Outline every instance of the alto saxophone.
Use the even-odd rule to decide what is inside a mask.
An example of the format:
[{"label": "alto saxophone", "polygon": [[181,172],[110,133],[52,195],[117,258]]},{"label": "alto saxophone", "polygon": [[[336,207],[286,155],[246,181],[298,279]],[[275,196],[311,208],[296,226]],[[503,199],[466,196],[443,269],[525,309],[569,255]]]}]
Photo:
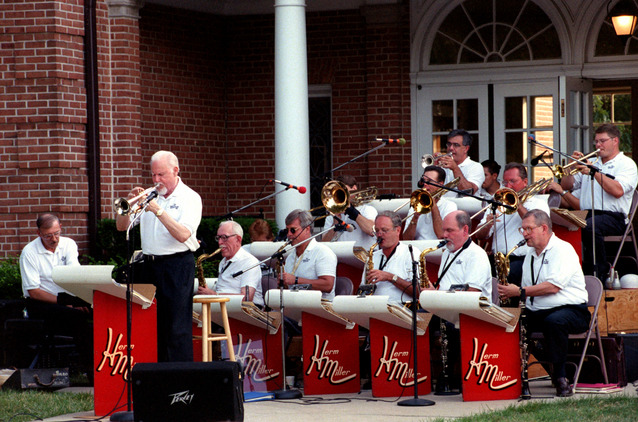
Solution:
[{"label": "alto saxophone", "polygon": [[421,252],[419,260],[420,266],[420,285],[421,289],[429,288],[430,282],[426,269],[426,255],[430,253],[439,249],[447,244],[449,240],[445,239],[447,240],[443,240],[435,247],[428,248]]},{"label": "alto saxophone", "polygon": [[364,276],[365,274],[364,280],[366,280],[365,284],[369,284],[367,281],[367,274],[374,269],[373,254],[375,249],[379,243],[377,240],[370,248],[367,254],[367,258],[365,272]]},{"label": "alto saxophone", "polygon": [[196,266],[198,279],[198,283],[200,287],[207,288],[207,285],[204,276],[203,265],[203,261],[221,252],[222,248],[219,248],[212,253],[208,254],[203,254],[198,257],[196,261]]},{"label": "alto saxophone", "polygon": [[[510,263],[509,256],[517,249],[522,246],[527,242],[523,239],[504,255],[502,252],[497,252],[494,257],[495,261],[495,265],[499,284],[504,286],[508,285],[507,278],[509,274],[510,270]],[[509,303],[509,299],[507,299],[502,301],[502,305]]]}]

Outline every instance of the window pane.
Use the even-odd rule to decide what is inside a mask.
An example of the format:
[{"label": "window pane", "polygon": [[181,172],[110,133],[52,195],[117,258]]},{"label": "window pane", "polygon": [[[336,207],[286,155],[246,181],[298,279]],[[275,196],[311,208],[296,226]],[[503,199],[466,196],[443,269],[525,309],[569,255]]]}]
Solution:
[{"label": "window pane", "polygon": [[551,127],[553,123],[553,104],[551,96],[545,96],[541,97],[532,97],[531,100],[532,105],[531,116],[532,121],[531,123],[531,127]]},{"label": "window pane", "polygon": [[468,131],[478,130],[478,99],[466,99],[464,100],[457,100],[457,116],[458,122],[457,127],[462,128]]},{"label": "window pane", "polygon": [[433,132],[448,132],[453,129],[454,125],[453,118],[453,100],[442,100],[438,101],[432,101],[433,119],[433,123],[432,121]]},{"label": "window pane", "polygon": [[525,123],[526,119],[526,97],[505,97],[505,129],[517,129],[526,127]]}]

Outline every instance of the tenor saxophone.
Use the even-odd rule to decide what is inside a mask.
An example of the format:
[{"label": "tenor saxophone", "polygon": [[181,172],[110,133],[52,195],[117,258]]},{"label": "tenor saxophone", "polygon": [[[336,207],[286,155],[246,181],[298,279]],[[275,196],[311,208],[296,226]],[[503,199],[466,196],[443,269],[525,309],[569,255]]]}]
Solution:
[{"label": "tenor saxophone", "polygon": [[419,260],[420,266],[420,286],[422,289],[429,288],[430,282],[426,269],[426,255],[430,253],[439,249],[444,246],[448,243],[447,239],[443,240],[435,247],[428,248],[421,252]]},{"label": "tenor saxophone", "polygon": [[[510,270],[510,263],[509,256],[517,249],[521,246],[523,246],[526,242],[525,238],[518,243],[504,255],[502,252],[497,252],[494,257],[498,281],[500,285],[508,285],[507,278],[509,274]],[[509,298],[502,301],[501,305],[509,304]]]},{"label": "tenor saxophone", "polygon": [[198,257],[196,261],[196,266],[198,279],[198,283],[200,287],[206,288],[207,286],[204,276],[203,261],[221,252],[222,248],[219,248],[212,253],[208,254],[203,254]]}]

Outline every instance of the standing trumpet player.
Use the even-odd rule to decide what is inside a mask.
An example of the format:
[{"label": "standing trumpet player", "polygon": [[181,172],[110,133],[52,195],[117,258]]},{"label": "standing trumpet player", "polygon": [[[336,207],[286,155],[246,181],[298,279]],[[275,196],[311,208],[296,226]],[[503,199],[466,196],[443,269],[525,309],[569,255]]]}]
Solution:
[{"label": "standing trumpet player", "polygon": [[[184,184],[179,176],[179,165],[177,157],[169,151],[158,151],[152,156],[150,164],[153,181],[157,186],[158,197],[150,201],[139,219],[142,248],[146,265],[147,277],[156,285],[158,361],[162,362],[193,361],[192,335],[192,299],[195,274],[195,263],[193,252],[200,247],[195,235],[201,220],[202,212],[202,203],[200,195]],[[116,218],[117,229],[121,231],[127,230],[133,216],[118,214]],[[127,197],[132,198],[144,191],[140,186],[132,189]]]},{"label": "standing trumpet player", "polygon": [[[441,239],[443,235],[442,224],[442,219],[451,212],[457,210],[457,204],[440,196],[433,201],[431,209],[429,213],[422,215],[415,211],[406,221],[402,239],[409,240],[424,240]],[[432,194],[439,189],[437,186],[426,183],[428,182],[434,182],[439,185],[442,185],[445,179],[445,172],[441,167],[435,166],[427,166],[424,170],[422,177],[424,184],[423,188]]]},{"label": "standing trumpet player", "polygon": [[[466,131],[462,129],[455,129],[448,133],[446,145],[448,155],[442,156],[436,158],[436,164],[445,169],[446,175],[445,183],[448,183],[457,177],[461,178],[457,187],[458,190],[467,190],[471,189],[471,193],[476,193],[483,183],[485,178],[483,168],[481,164],[469,158],[469,150],[473,141],[472,136]],[[449,192],[445,196],[452,197],[456,197],[457,193]]]},{"label": "standing trumpet player", "polygon": [[[585,274],[595,274],[603,281],[610,269],[606,256],[603,237],[607,235],[622,235],[626,228],[633,194],[638,182],[638,174],[635,162],[619,150],[620,130],[613,124],[603,124],[595,130],[594,147],[599,150],[598,155],[601,164],[597,165],[601,170],[594,173],[593,194],[594,201],[592,205],[592,184],[590,179],[592,171],[589,167],[576,163],[575,165],[580,171],[577,175],[563,178],[560,186],[551,184],[550,188],[559,193],[567,204],[576,209],[587,210],[586,227],[582,230],[583,266]],[[584,156],[582,152],[575,151],[571,157],[578,159]],[[596,257],[594,257],[593,246],[595,241]],[[612,175],[615,179],[608,178],[607,174]],[[591,231],[595,225],[595,234]],[[592,218],[596,219],[592,225]]]}]

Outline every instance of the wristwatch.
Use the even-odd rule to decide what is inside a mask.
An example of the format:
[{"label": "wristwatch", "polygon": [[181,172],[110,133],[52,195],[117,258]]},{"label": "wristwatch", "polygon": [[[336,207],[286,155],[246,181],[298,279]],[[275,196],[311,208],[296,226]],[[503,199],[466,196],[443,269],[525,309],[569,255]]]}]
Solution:
[{"label": "wristwatch", "polygon": [[560,192],[560,196],[563,197],[568,193],[570,192],[566,190],[564,190],[561,194]]},{"label": "wristwatch", "polygon": [[392,282],[393,284],[397,282],[398,279],[398,275],[396,273],[392,278]]},{"label": "wristwatch", "polygon": [[158,216],[158,218],[163,214],[164,210],[163,208],[159,208],[157,212],[155,214],[157,218]]},{"label": "wristwatch", "polygon": [[294,284],[297,285],[298,283],[299,277],[297,276],[296,275]]}]

